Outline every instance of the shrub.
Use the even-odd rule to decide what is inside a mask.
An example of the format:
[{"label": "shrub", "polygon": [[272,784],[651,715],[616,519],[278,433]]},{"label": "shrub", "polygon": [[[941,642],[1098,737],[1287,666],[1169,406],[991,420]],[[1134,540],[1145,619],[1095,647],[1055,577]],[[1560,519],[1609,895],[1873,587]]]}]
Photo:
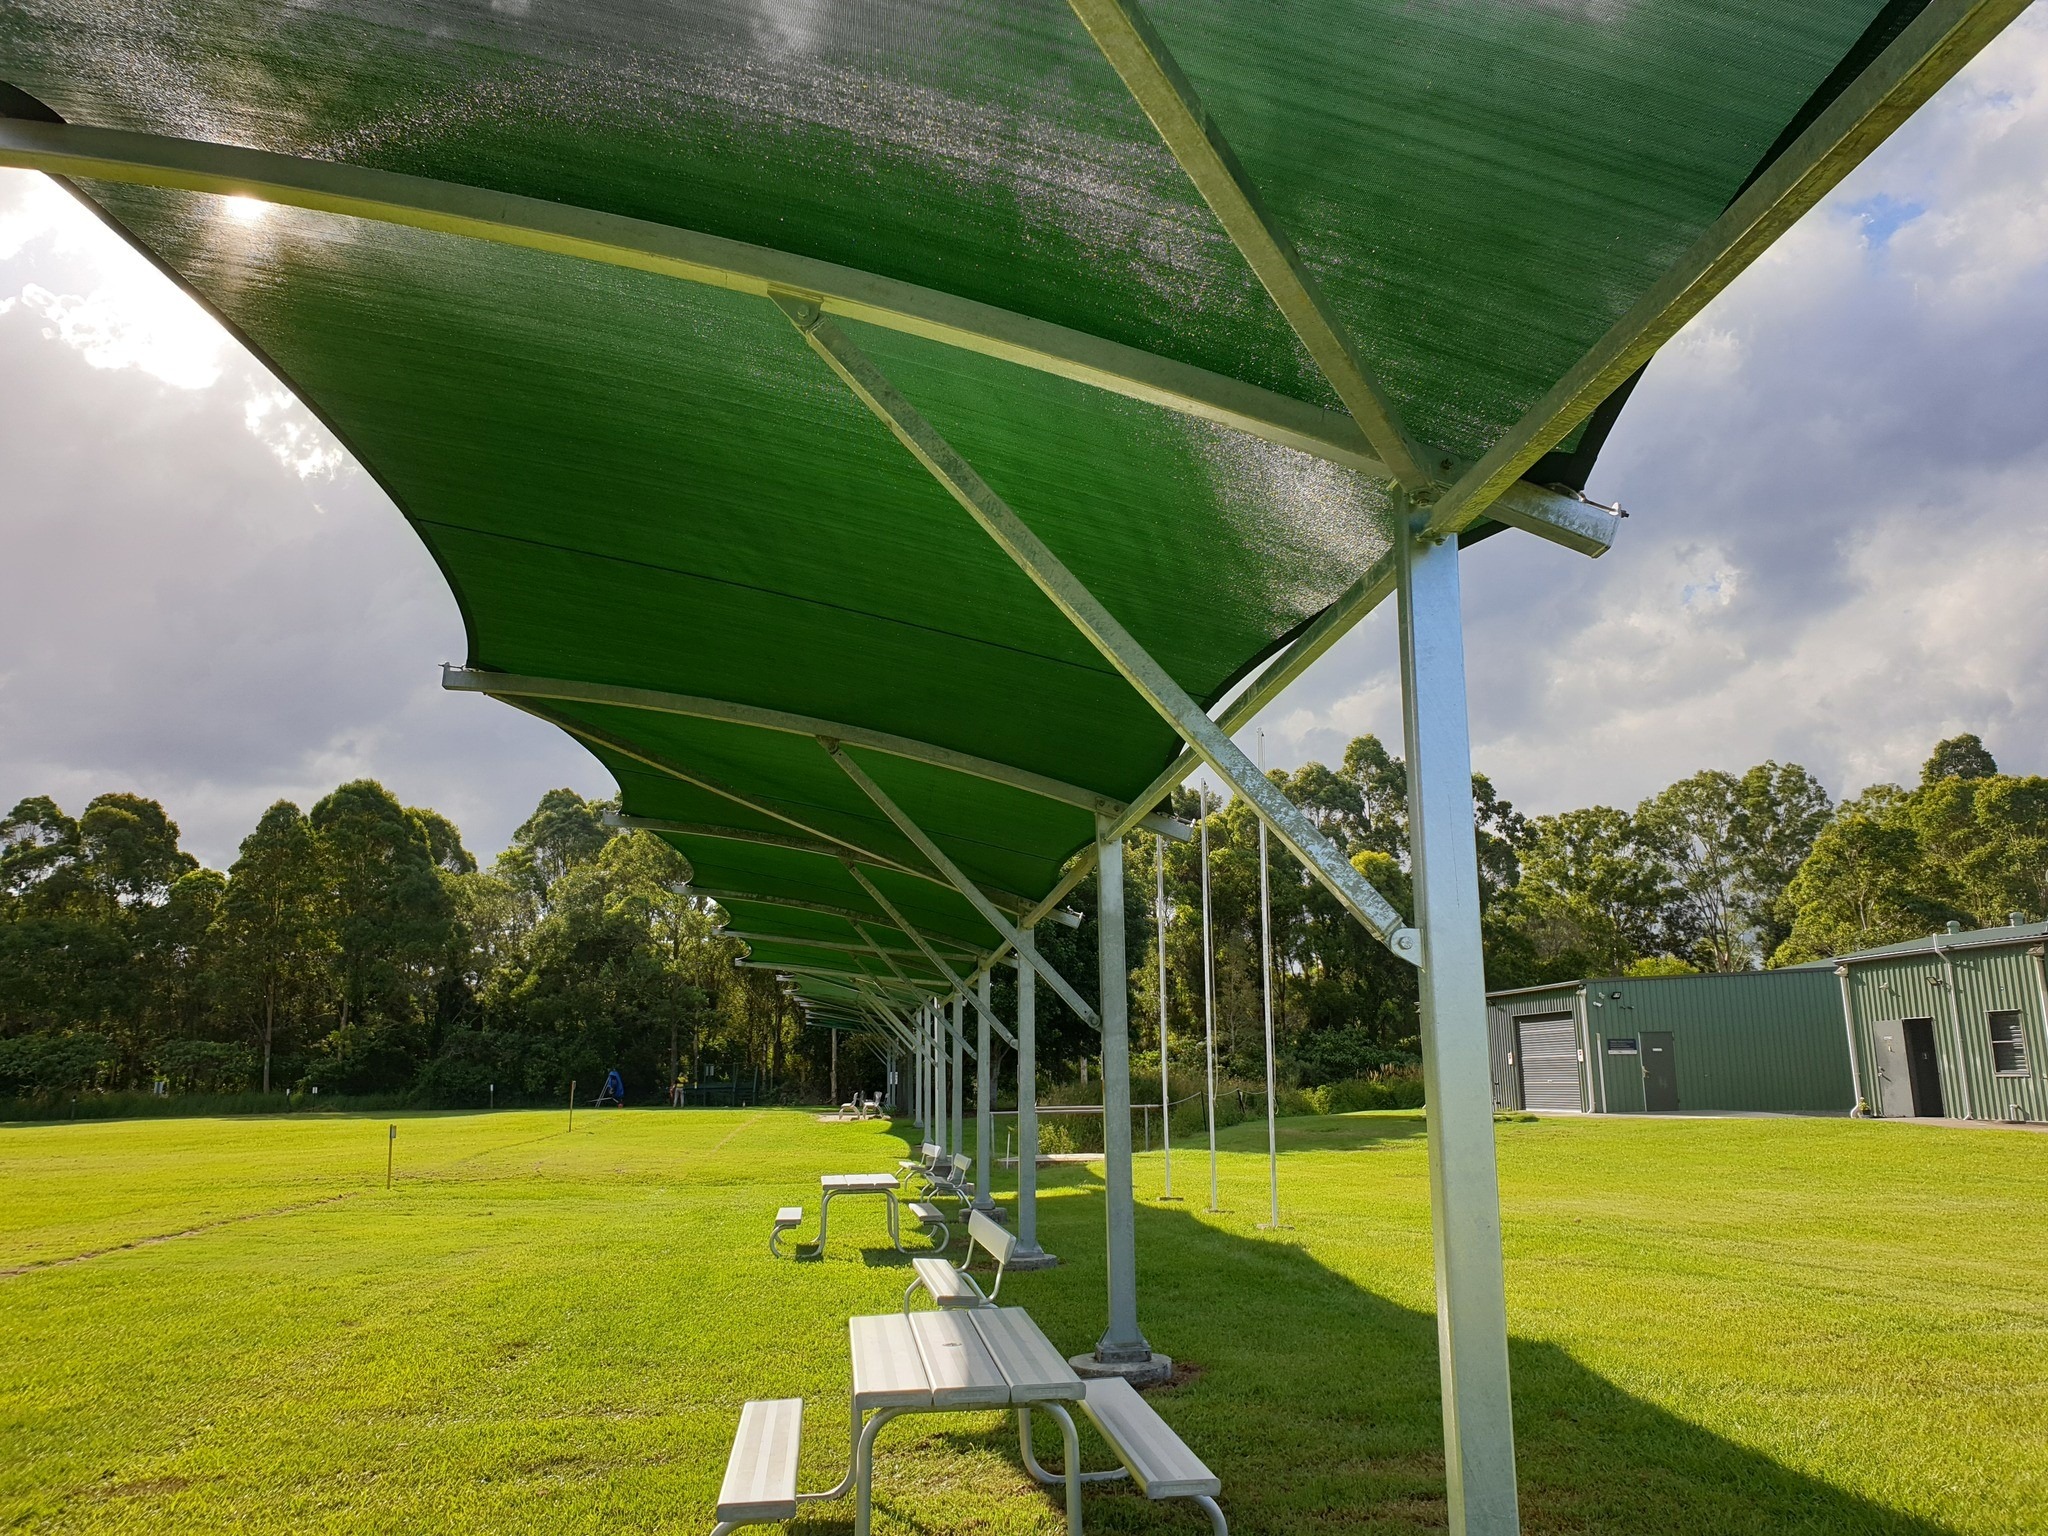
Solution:
[{"label": "shrub", "polygon": [[87,1087],[114,1057],[113,1042],[94,1033],[61,1034],[34,1034],[0,1041],[0,1087],[19,1095],[62,1092]]}]

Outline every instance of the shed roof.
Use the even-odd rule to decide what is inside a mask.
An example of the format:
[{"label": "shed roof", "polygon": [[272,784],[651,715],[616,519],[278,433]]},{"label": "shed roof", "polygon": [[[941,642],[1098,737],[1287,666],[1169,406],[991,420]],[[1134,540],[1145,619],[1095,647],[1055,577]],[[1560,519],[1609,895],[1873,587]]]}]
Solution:
[{"label": "shed roof", "polygon": [[2032,922],[1933,935],[1838,956],[1824,964],[1851,964],[1890,958],[1921,955],[1935,956],[1938,952],[2039,944],[2048,939],[2048,922]]},{"label": "shed roof", "polygon": [[[256,0],[25,0],[0,10],[0,162],[71,173],[96,210],[218,313],[325,420],[410,519],[455,593],[478,682],[581,738],[750,931],[863,945],[895,920],[984,952],[994,931],[809,737],[835,737],[977,885],[1044,906],[1070,884],[1099,810],[1147,809],[1183,763],[1177,736],[808,347],[770,296],[817,302],[1198,704],[1209,708],[1297,639],[1263,698],[1387,593],[1388,444],[1269,295],[1271,262],[1288,262],[1421,455],[1419,494],[1437,531],[1476,536],[1518,483],[1580,487],[1627,382],[1656,346],[2020,9],[2019,0],[1673,0],[1458,6],[1162,0],[1148,24],[1128,0],[885,0],[853,7],[752,0],[324,0],[282,7]],[[1282,254],[1227,230],[1097,43],[1122,21],[1146,37]],[[275,204],[251,219],[235,191]]]}]

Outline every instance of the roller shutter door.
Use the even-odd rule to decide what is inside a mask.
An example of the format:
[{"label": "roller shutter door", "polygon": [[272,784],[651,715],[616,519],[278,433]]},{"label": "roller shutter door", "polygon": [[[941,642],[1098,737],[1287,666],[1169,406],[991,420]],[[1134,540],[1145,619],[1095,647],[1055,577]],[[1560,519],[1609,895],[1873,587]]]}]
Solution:
[{"label": "roller shutter door", "polygon": [[1523,1016],[1517,1019],[1518,1056],[1525,1109],[1570,1112],[1583,1112],[1575,1015],[1563,1014]]}]

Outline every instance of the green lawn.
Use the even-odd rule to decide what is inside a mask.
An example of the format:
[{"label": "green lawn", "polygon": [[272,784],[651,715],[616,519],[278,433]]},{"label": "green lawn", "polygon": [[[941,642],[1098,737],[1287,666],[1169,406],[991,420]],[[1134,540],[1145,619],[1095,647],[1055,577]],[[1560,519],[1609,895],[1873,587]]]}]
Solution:
[{"label": "green lawn", "polygon": [[[889,1167],[903,1147],[882,1125],[824,1125],[793,1111],[578,1114],[423,1115],[400,1119],[397,1187],[384,1190],[385,1119],[164,1121],[0,1127],[0,1528],[19,1531],[704,1532],[741,1401],[790,1394],[807,1399],[806,1486],[833,1481],[846,1460],[846,1316],[895,1307],[905,1280],[874,1201],[841,1202],[826,1263],[773,1262],[764,1240],[776,1204],[815,1201],[817,1173]],[[1533,1533],[1906,1533],[2048,1531],[2048,1135],[1834,1121],[1588,1120],[1503,1123],[1500,1135],[1525,1528]],[[1160,1205],[1158,1155],[1139,1160],[1141,1308],[1154,1344],[1200,1369],[1154,1401],[1221,1475],[1235,1532],[1418,1532],[1444,1519],[1423,1141],[1419,1116],[1374,1115],[1283,1121],[1285,1232],[1264,1234],[1263,1126],[1227,1132],[1221,1217],[1203,1214],[1207,1159],[1192,1146],[1175,1158],[1182,1204]],[[986,1415],[898,1424],[880,1442],[878,1532],[1058,1531],[1058,1509],[1023,1478],[1005,1421]],[[1065,1349],[1084,1349],[1101,1321],[1101,1199],[1094,1169],[1048,1170],[1040,1230],[1065,1266],[1005,1283]],[[1087,1496],[1091,1531],[1206,1531],[1197,1512],[1098,1489]],[[817,1507],[798,1530],[849,1527],[843,1504]]]}]

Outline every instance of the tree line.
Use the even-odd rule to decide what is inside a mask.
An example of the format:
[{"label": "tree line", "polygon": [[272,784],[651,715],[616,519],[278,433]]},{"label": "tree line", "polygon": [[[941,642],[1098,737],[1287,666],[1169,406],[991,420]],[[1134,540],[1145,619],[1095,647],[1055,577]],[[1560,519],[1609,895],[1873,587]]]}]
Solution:
[{"label": "tree line", "polygon": [[[1975,734],[1939,742],[1912,787],[1879,783],[1837,806],[1816,777],[1798,764],[1767,761],[1740,773],[1704,769],[1626,808],[1599,805],[1533,817],[1518,812],[1482,773],[1472,778],[1488,987],[1504,989],[1599,976],[1732,972],[1801,963],[1923,935],[1956,920],[1968,929],[2048,914],[2048,778],[2005,776]],[[1284,1080],[1306,1086],[1368,1075],[1414,1062],[1420,1049],[1415,972],[1372,939],[1275,841],[1268,852],[1274,933],[1275,1023]],[[1199,848],[1140,839],[1127,859],[1134,1045],[1156,1041],[1159,994],[1152,919],[1158,852],[1165,857],[1168,1045],[1176,1068],[1200,1071],[1204,1054]],[[1263,1077],[1257,817],[1236,799],[1208,814],[1219,1070],[1255,1082]],[[1335,768],[1318,762],[1268,775],[1396,906],[1411,913],[1405,764],[1370,734],[1353,740]],[[1201,816],[1196,790],[1178,790],[1172,808],[1185,819]]]},{"label": "tree line", "polygon": [[408,1096],[423,1104],[557,1102],[572,1080],[593,1087],[618,1066],[643,1099],[659,1097],[674,1080],[744,1082],[751,1093],[797,1091],[818,1048],[770,976],[733,966],[743,947],[717,934],[718,914],[688,892],[688,864],[658,837],[609,828],[602,805],[562,789],[549,792],[489,869],[480,869],[450,820],[430,809],[404,806],[376,781],[343,783],[306,812],[284,800],[266,810],[225,872],[200,867],[159,803],[130,794],[100,795],[74,820],[47,796],[22,800],[0,824],[0,1096],[165,1086],[173,1092]]},{"label": "tree line", "polygon": [[[817,1098],[828,1082],[830,1040],[805,1025],[769,974],[733,965],[745,952],[713,905],[690,894],[688,862],[655,835],[610,828],[603,804],[551,790],[488,869],[480,868],[449,819],[358,779],[303,811],[288,801],[266,810],[226,872],[201,868],[161,805],[133,794],[103,794],[74,819],[47,796],[22,800],[0,824],[0,1097],[143,1088],[161,1082],[175,1092],[405,1095],[423,1105],[546,1102],[618,1065],[639,1100],[658,1098],[674,1080],[744,1082],[753,1092]],[[1809,960],[1916,936],[1955,921],[1978,927],[2048,912],[2048,779],[2003,775],[1979,739],[1966,734],[1938,744],[1914,787],[1877,784],[1840,805],[1797,763],[1695,773],[1626,810],[1606,805],[1525,817],[1477,773],[1473,785],[1488,982],[1495,989],[1602,975],[1737,971]],[[1312,1087],[1411,1066],[1419,1051],[1415,980],[1274,842],[1270,849],[1276,1029],[1286,1081]],[[1126,906],[1135,1068],[1157,1072],[1159,861],[1164,858],[1165,1011],[1174,1068],[1199,1072],[1204,1049],[1199,845],[1139,836],[1128,847]],[[1224,1075],[1262,1078],[1258,823],[1246,802],[1208,805],[1216,1038]],[[1397,906],[1410,910],[1405,764],[1369,734],[1352,741],[1335,768],[1315,761],[1270,777]],[[1092,884],[1077,889],[1080,927],[1042,926],[1040,949],[1092,1001],[1097,989]],[[1082,1023],[1040,988],[1041,1062],[1049,1080],[1080,1071],[1097,1049]],[[880,1086],[879,1064],[850,1047],[841,1082]],[[1192,823],[1205,819],[1195,789],[1179,789],[1171,810]],[[1014,1006],[1009,967],[997,971],[998,1008]]]}]

